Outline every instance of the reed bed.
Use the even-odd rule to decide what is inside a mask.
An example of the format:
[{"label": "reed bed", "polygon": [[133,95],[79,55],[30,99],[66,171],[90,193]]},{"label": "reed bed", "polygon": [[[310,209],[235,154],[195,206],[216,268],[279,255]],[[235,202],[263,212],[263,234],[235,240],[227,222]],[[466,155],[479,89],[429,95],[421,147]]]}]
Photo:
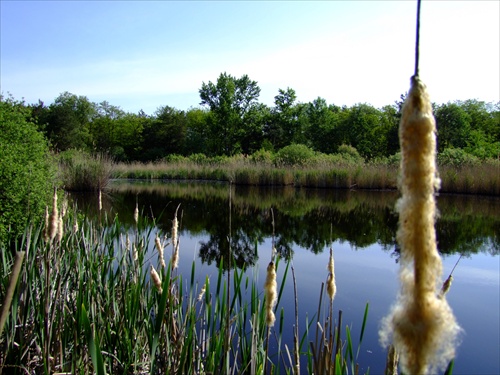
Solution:
[{"label": "reed bed", "polygon": [[[269,282],[265,288],[260,288],[255,272],[251,275],[240,269],[220,264],[217,279],[196,280],[196,262],[192,262],[190,275],[180,275],[176,264],[186,260],[179,256],[179,230],[182,214],[179,207],[172,221],[172,232],[156,233],[155,220],[146,219],[137,206],[133,214],[135,226],[126,229],[116,217],[111,221],[105,214],[96,222],[81,217],[75,209],[62,209],[63,204],[54,197],[54,207],[50,211],[48,222],[27,229],[14,252],[2,245],[0,253],[0,279],[2,295],[8,283],[16,252],[25,252],[25,259],[0,343],[0,373],[61,374],[77,373],[118,374],[240,374],[244,373],[259,374],[299,373],[301,357],[309,374],[314,372],[312,346],[307,345],[310,322],[305,324],[305,332],[295,331],[294,344],[282,343],[284,310],[279,307],[290,263],[285,263],[273,252],[273,261],[268,265]],[[343,374],[351,373],[355,361],[348,329],[343,333],[338,322],[338,329],[332,339],[345,351],[337,359]],[[326,327],[334,321],[324,321],[319,307],[315,324]],[[282,280],[276,278],[276,271],[281,267]],[[173,248],[170,257],[166,256],[168,245]],[[55,219],[63,225],[51,226]],[[329,268],[330,281],[334,274]]]},{"label": "reed bed", "polygon": [[[398,186],[399,167],[397,163],[384,161],[362,162],[357,163],[322,160],[315,159],[298,165],[286,165],[237,156],[232,158],[227,158],[222,161],[211,161],[207,159],[202,163],[185,158],[179,161],[164,161],[153,163],[117,163],[111,176],[115,178],[144,179],[151,180],[192,180],[229,181],[235,184],[269,186],[286,186],[324,188],[359,189],[396,190]],[[500,163],[494,159],[474,164],[452,165],[445,163],[438,166],[442,182],[441,193],[456,193],[490,195],[500,195]]]}]

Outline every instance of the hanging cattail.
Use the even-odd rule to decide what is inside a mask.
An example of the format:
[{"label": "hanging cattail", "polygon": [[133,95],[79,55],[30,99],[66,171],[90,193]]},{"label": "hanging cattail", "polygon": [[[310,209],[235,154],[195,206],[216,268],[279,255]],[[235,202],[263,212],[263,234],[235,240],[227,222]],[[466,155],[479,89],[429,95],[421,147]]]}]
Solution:
[{"label": "hanging cattail", "polygon": [[399,228],[397,234],[397,239],[401,247],[401,267],[400,271],[401,291],[396,304],[388,317],[384,320],[380,334],[382,343],[387,344],[392,333],[395,348],[399,355],[403,371],[410,374],[423,374],[435,371],[436,367],[444,367],[454,357],[455,339],[460,329],[445,298],[438,298],[438,284],[442,270],[442,263],[437,250],[434,224],[436,212],[434,191],[440,186],[435,163],[436,141],[436,129],[430,100],[425,86],[418,77],[412,77],[410,90],[404,105],[399,132],[401,147],[401,175],[400,186],[402,195],[397,204],[399,215]]},{"label": "hanging cattail", "polygon": [[49,218],[49,241],[53,241],[56,236],[58,228],[58,217],[57,196],[57,188],[54,188],[53,203],[52,211]]},{"label": "hanging cattail", "polygon": [[277,301],[277,287],[275,266],[272,260],[267,267],[267,273],[266,280],[264,286],[265,294],[266,302],[265,300],[266,318],[266,323],[268,327],[274,326],[275,319],[275,315],[273,310],[275,305]]},{"label": "hanging cattail", "polygon": [[333,301],[334,298],[336,294],[336,285],[335,278],[334,265],[333,250],[334,249],[330,248],[330,256],[328,265],[328,269],[329,273],[327,281],[327,292],[331,301]]},{"label": "hanging cattail", "polygon": [[156,235],[155,239],[155,243],[158,253],[160,263],[163,268],[167,267],[166,266],[164,258],[164,251],[163,246],[159,237]]},{"label": "hanging cattail", "polygon": [[136,204],[133,216],[134,222],[136,226],[138,225],[139,213],[138,204],[136,201]]},{"label": "hanging cattail", "polygon": [[157,290],[161,293],[163,292],[161,279],[159,275],[152,265],[150,267],[150,272],[151,278]]},{"label": "hanging cattail", "polygon": [[446,294],[449,290],[451,286],[453,280],[453,276],[450,274],[448,278],[445,281],[442,286],[440,294],[441,297],[445,296]]}]

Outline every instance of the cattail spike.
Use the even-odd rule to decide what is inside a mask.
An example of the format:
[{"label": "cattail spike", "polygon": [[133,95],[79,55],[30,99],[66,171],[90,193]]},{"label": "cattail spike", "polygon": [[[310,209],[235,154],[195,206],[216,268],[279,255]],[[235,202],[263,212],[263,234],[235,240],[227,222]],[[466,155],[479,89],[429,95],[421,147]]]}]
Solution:
[{"label": "cattail spike", "polygon": [[267,267],[267,273],[266,280],[264,286],[266,302],[265,301],[266,317],[266,323],[268,327],[274,326],[275,320],[275,315],[273,309],[276,304],[277,300],[277,289],[276,274],[275,265],[272,260]]},{"label": "cattail spike", "polygon": [[163,292],[161,279],[159,275],[153,266],[151,264],[150,269],[150,273],[153,283],[160,294]]},{"label": "cattail spike", "polygon": [[49,218],[49,241],[53,241],[57,234],[58,226],[58,218],[57,195],[57,188],[54,188],[53,203],[52,211]]},{"label": "cattail spike", "polygon": [[163,246],[161,243],[160,239],[157,234],[155,238],[155,243],[158,253],[160,263],[163,269],[164,268],[167,267],[166,266],[164,258],[164,251]]},{"label": "cattail spike", "polygon": [[403,372],[411,374],[423,374],[436,371],[436,368],[443,368],[454,357],[456,340],[460,329],[445,298],[439,298],[438,284],[442,271],[442,263],[437,249],[435,227],[436,206],[435,201],[435,191],[440,186],[436,166],[436,126],[431,103],[426,87],[420,79],[414,76],[411,81],[411,87],[403,107],[399,131],[401,150],[401,175],[400,186],[402,195],[397,204],[399,215],[399,227],[397,233],[397,240],[401,247],[401,266],[400,270],[401,292],[396,303],[388,317],[384,319],[380,333],[381,342],[387,346],[391,335],[395,348],[399,355]]},{"label": "cattail spike", "polygon": [[330,256],[328,265],[328,269],[329,273],[327,281],[327,292],[331,301],[333,301],[335,297],[336,293],[336,285],[334,267],[333,249],[331,247],[330,250]]}]

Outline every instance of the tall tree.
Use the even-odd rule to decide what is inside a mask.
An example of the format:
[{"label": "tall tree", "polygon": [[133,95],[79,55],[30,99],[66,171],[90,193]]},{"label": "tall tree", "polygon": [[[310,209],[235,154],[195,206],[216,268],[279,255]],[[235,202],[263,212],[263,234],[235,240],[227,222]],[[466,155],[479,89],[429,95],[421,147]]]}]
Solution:
[{"label": "tall tree", "polygon": [[210,145],[212,153],[231,155],[241,151],[241,141],[244,136],[243,123],[245,116],[257,102],[260,93],[260,89],[255,81],[250,80],[248,76],[244,75],[240,78],[234,77],[226,73],[221,73],[215,85],[213,82],[203,83],[199,92],[201,100],[201,105],[208,106],[213,115],[209,123],[210,131]]},{"label": "tall tree", "polygon": [[446,148],[463,148],[467,146],[471,128],[471,118],[467,112],[462,107],[456,103],[448,103],[437,107],[436,111],[434,113],[436,122],[438,137],[438,152],[442,151]]},{"label": "tall tree", "polygon": [[300,143],[304,141],[304,138],[300,129],[299,114],[299,108],[296,104],[296,92],[290,88],[285,89],[287,90],[279,89],[278,95],[274,97],[275,108],[272,108],[270,120],[266,125],[265,130],[265,136],[271,143],[275,149],[280,149],[292,143]]},{"label": "tall tree", "polygon": [[46,132],[53,145],[60,150],[65,150],[71,148],[89,149],[91,146],[90,125],[96,114],[96,109],[95,104],[89,101],[87,97],[74,95],[68,92],[64,92],[57,97],[54,102],[49,108],[49,114],[47,120]]}]

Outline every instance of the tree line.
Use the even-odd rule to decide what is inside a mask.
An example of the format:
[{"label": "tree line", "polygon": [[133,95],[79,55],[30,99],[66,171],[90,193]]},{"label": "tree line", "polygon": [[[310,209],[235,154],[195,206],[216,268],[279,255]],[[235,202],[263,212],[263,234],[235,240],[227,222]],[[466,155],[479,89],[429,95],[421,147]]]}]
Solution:
[{"label": "tree line", "polygon": [[[392,104],[377,108],[363,102],[349,107],[329,104],[321,96],[309,103],[298,103],[296,93],[292,88],[279,89],[272,107],[259,102],[260,89],[256,81],[251,80],[246,74],[238,78],[222,72],[215,82],[203,82],[199,90],[200,100],[199,106],[183,111],[167,105],[159,107],[151,116],[144,112],[130,113],[106,101],[94,104],[87,97],[65,92],[61,94],[47,107],[42,101],[28,105],[31,119],[46,136],[55,150],[79,149],[110,154],[117,161],[155,161],[172,154],[188,156],[193,154],[202,153],[208,156],[244,154],[251,154],[261,149],[275,151],[292,144],[303,144],[315,151],[326,153],[335,153],[341,145],[351,145],[367,160],[387,157],[399,152],[398,128],[402,107],[406,94]],[[472,99],[434,105],[438,134],[438,152],[451,148],[461,149],[481,159],[500,157],[500,103],[488,103]]]}]

